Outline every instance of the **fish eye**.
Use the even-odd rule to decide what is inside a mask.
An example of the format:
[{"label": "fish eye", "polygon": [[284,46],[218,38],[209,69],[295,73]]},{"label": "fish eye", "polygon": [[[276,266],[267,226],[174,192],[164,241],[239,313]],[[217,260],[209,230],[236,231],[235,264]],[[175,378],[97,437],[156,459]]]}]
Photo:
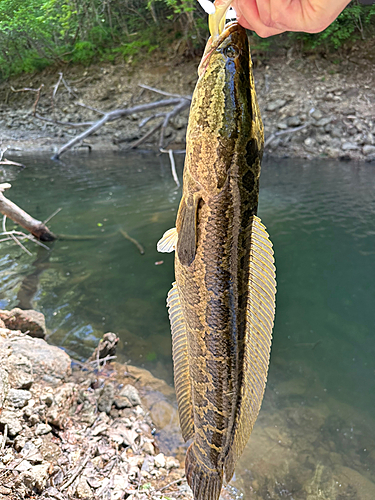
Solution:
[{"label": "fish eye", "polygon": [[227,47],[226,46],[223,50],[223,54],[227,57],[230,58],[234,58],[238,55],[238,51],[231,45]]}]

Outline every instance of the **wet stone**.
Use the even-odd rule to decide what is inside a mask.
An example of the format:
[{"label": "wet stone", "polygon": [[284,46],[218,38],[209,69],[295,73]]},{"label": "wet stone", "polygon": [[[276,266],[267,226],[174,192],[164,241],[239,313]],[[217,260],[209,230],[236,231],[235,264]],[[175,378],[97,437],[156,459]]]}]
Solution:
[{"label": "wet stone", "polygon": [[27,332],[30,337],[44,338],[46,335],[45,319],[42,313],[32,310],[24,310],[17,308],[15,308],[10,311],[0,311],[0,317],[4,322],[6,327],[12,330],[18,330],[24,333]]}]

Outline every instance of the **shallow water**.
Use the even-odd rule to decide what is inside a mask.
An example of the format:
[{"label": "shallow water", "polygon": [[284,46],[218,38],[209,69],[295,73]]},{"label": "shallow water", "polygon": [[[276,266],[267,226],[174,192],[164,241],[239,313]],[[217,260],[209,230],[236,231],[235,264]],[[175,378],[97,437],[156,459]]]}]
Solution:
[{"label": "shallow water", "polygon": [[[264,403],[250,442],[237,468],[234,484],[245,498],[341,499],[375,499],[375,402],[375,306],[375,165],[323,161],[267,160],[262,169],[259,214],[268,229],[275,248],[278,287],[276,319],[269,377]],[[23,156],[19,159],[28,166],[23,170],[7,167],[0,181],[13,183],[7,196],[36,217],[44,220],[59,206],[62,210],[48,225],[57,234],[96,236],[87,240],[58,240],[49,252],[29,246],[34,255],[30,257],[11,244],[2,243],[0,249],[0,307],[33,307],[45,313],[51,342],[62,346],[77,358],[87,357],[103,331],[115,331],[121,338],[119,359],[150,369],[156,376],[172,381],[171,348],[165,298],[173,279],[173,256],[156,253],[156,240],[173,225],[181,192],[175,187],[167,157],[149,154],[68,156],[63,163],[53,163],[45,156]],[[121,228],[143,245],[145,254],[119,232]],[[176,159],[180,180],[183,158],[179,155]]]}]

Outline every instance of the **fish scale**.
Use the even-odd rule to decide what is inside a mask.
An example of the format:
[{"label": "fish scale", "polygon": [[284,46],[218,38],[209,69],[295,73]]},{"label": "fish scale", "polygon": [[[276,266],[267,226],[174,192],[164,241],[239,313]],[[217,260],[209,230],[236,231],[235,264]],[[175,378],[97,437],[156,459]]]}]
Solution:
[{"label": "fish scale", "polygon": [[175,229],[167,231],[158,244],[158,251],[175,251],[175,283],[167,298],[172,334],[175,385],[183,437],[192,440],[187,452],[185,466],[187,479],[196,500],[218,500],[224,479],[228,482],[232,477],[235,465],[249,437],[261,406],[267,375],[274,315],[276,287],[272,245],[264,227],[256,215],[258,203],[260,166],[263,149],[263,127],[256,98],[246,31],[237,23],[232,23],[216,38],[208,42],[199,72],[200,76],[193,95],[188,127],[182,198],[177,216]]}]

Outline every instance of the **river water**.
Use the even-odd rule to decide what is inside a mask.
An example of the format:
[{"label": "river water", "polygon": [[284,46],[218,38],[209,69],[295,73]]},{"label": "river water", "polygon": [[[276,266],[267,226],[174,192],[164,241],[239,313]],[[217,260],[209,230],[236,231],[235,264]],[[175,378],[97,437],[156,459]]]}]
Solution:
[{"label": "river water", "polygon": [[[375,176],[375,164],[340,163],[332,161],[269,160],[264,162],[262,170],[259,215],[267,227],[274,245],[277,270],[277,308],[268,384],[261,412],[249,443],[239,463],[233,483],[241,498],[261,499],[288,498],[296,500],[373,500],[375,496]],[[49,251],[27,244],[34,256],[29,256],[12,243],[0,243],[0,308],[34,308],[44,313],[50,333],[49,341],[61,346],[78,359],[86,359],[104,331],[115,331],[120,337],[119,360],[147,368],[156,376],[172,384],[171,346],[165,298],[173,280],[173,255],[157,254],[156,243],[165,230],[173,226],[181,191],[176,186],[171,175],[168,157],[140,154],[68,155],[61,163],[52,162],[47,156],[23,155],[19,158],[28,168],[6,167],[1,172],[1,182],[11,182],[12,188],[6,195],[35,217],[43,220],[58,208],[63,208],[48,224],[52,231],[67,236],[54,243]],[[121,229],[145,248],[143,256],[134,243],[122,235]],[[182,156],[176,156],[177,174],[182,178]]]}]

